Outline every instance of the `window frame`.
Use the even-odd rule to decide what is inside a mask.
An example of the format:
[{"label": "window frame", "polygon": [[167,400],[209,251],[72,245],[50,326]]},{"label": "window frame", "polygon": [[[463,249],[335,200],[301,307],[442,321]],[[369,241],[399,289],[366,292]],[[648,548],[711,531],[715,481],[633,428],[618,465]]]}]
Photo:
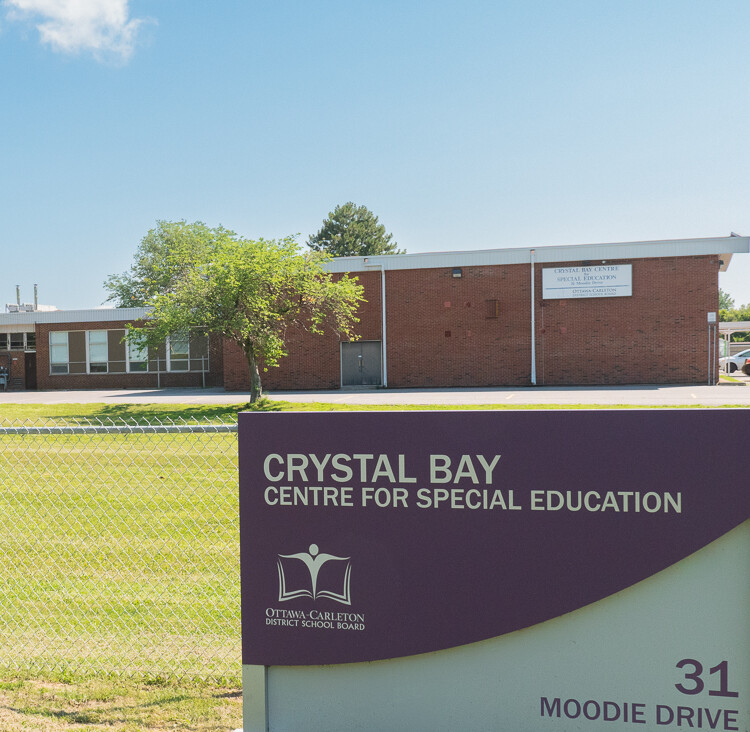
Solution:
[{"label": "window frame", "polygon": [[[70,372],[70,364],[69,341],[68,331],[49,331],[49,361],[50,375],[68,375]],[[64,345],[65,351],[65,361],[60,360],[54,361],[53,356],[55,351],[55,347],[59,348]],[[65,339],[64,343],[53,343],[53,337],[63,335]],[[65,370],[55,370],[55,366],[64,367]]]},{"label": "window frame", "polygon": [[[192,331],[181,334],[167,336],[164,343],[164,371],[160,371],[158,363],[155,370],[151,360],[161,360],[156,355],[161,346],[154,353],[146,343],[142,345],[126,340],[125,355],[125,371],[116,370],[112,371],[110,367],[110,333],[123,330],[121,328],[95,328],[97,329],[50,330],[48,334],[49,356],[49,375],[81,375],[145,373],[204,373],[209,371],[209,334],[200,329],[206,339],[205,346],[201,345],[197,352],[201,353],[200,359],[202,368],[195,369],[191,368],[193,360],[197,360],[199,356],[193,356]],[[71,372],[70,363],[70,333],[83,333],[83,342],[85,350],[85,370]],[[4,336],[9,343],[10,335],[0,333],[1,340]],[[116,359],[112,363],[120,364],[120,360]],[[62,360],[63,354],[66,360]]]},{"label": "window frame", "polygon": [[[130,340],[126,340],[126,373],[145,373],[149,372],[149,362],[148,345],[144,343],[142,345]],[[143,364],[144,368],[132,368],[132,364]],[[143,358],[133,358],[134,353],[135,353]]]},{"label": "window frame", "polygon": [[[15,351],[25,351],[26,337],[25,332],[9,332],[8,335],[8,350]],[[20,336],[20,346],[17,339],[14,346],[13,336]]]},{"label": "window frame", "polygon": [[[87,330],[85,339],[86,349],[86,374],[96,374],[109,373],[109,330],[95,329],[93,330]],[[103,347],[105,356],[104,360],[98,360],[94,361],[91,356],[91,345],[99,348]],[[91,342],[92,335],[98,335],[104,333],[104,343]],[[92,366],[96,366],[96,369],[92,369]]]},{"label": "window frame", "polygon": [[[189,332],[182,334],[175,334],[167,336],[166,343],[167,371],[171,373],[186,373],[190,372],[190,341]],[[184,353],[180,351],[177,358],[174,357],[173,350],[173,342],[184,342],[186,346]],[[175,368],[173,362],[185,363],[185,368]]]}]

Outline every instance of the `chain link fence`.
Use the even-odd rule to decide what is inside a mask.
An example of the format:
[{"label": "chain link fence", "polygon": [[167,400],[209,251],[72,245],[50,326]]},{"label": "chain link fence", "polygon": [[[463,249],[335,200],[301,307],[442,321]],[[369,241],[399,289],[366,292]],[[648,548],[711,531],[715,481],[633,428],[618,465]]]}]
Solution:
[{"label": "chain link fence", "polygon": [[108,673],[205,679],[238,678],[240,671],[239,549],[236,422],[145,422],[80,419],[60,421],[13,423],[0,421],[0,629],[0,668],[31,672]]}]

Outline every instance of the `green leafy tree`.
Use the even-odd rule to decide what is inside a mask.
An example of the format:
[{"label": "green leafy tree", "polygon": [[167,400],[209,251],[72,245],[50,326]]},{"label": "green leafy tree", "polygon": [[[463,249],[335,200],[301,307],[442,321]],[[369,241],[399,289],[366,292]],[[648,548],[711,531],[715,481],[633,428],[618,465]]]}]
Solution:
[{"label": "green leafy tree", "polygon": [[171,291],[177,282],[188,273],[193,264],[210,246],[212,241],[235,234],[220,227],[212,229],[199,222],[189,224],[184,221],[172,222],[158,220],[156,228],[149,231],[141,241],[130,269],[123,274],[110,276],[103,285],[109,294],[107,300],[114,303],[119,307],[144,307],[157,294]]},{"label": "green leafy tree", "polygon": [[748,305],[743,305],[737,308],[723,309],[720,310],[720,321],[725,322],[750,321],[750,304]]},{"label": "green leafy tree", "polygon": [[152,346],[162,343],[167,335],[186,332],[191,328],[204,328],[237,344],[245,354],[250,372],[252,403],[262,396],[260,369],[276,366],[286,352],[285,341],[288,328],[296,328],[315,333],[330,329],[351,338],[363,289],[354,279],[347,276],[335,278],[321,267],[327,256],[311,253],[301,254],[295,239],[291,237],[279,240],[245,239],[221,227],[212,230],[199,222],[195,224],[161,222],[143,238],[131,270],[122,275],[110,277],[105,284],[112,299],[122,306],[141,305],[151,308],[147,323],[143,328],[131,328],[129,337]]},{"label": "green leafy tree", "polygon": [[[719,318],[721,322],[743,322],[750,321],[750,304],[734,307],[734,300],[720,289],[720,302],[721,308],[719,312]],[[750,339],[750,332],[734,332],[731,336],[731,342],[744,342]],[[726,303],[730,307],[723,307]]]},{"label": "green leafy tree", "polygon": [[722,310],[729,310],[734,308],[735,302],[733,298],[726,292],[723,289],[719,288],[719,308]]},{"label": "green leafy tree", "polygon": [[384,225],[380,224],[377,216],[364,206],[356,206],[352,201],[336,207],[323,222],[321,229],[315,234],[310,236],[307,243],[310,248],[316,251],[326,252],[334,257],[349,256],[361,256],[385,254],[400,254],[405,252],[397,248],[397,243],[392,241],[392,234],[387,234]]}]

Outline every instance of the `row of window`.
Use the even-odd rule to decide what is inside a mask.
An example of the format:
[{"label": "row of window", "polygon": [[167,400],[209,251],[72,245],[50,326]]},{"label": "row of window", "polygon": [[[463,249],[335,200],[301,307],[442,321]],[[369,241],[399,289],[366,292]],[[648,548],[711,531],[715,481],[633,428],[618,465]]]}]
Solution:
[{"label": "row of window", "polygon": [[0,351],[11,350],[36,351],[36,336],[35,332],[18,332],[16,333],[0,333]]},{"label": "row of window", "polygon": [[50,374],[175,372],[208,371],[209,366],[208,336],[201,332],[169,336],[164,344],[151,348],[126,341],[126,330],[92,330],[88,331],[52,331],[49,335]]}]

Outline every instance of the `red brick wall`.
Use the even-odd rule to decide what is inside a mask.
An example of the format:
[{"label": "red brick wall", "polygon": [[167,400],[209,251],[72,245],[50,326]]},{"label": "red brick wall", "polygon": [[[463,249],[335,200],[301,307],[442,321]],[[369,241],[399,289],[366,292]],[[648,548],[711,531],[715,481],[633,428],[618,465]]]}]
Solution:
[{"label": "red brick wall", "polygon": [[[159,383],[162,387],[185,386],[203,386],[203,378],[201,373],[162,373],[158,378],[156,373],[111,373],[89,374],[50,374],[49,353],[49,332],[54,331],[112,330],[124,329],[126,325],[124,321],[101,322],[36,324],[37,358],[37,388],[41,390],[56,389],[97,389],[120,388],[155,388]],[[209,371],[205,376],[205,386],[221,386],[223,377],[223,345],[220,338],[211,336],[209,343]]]},{"label": "red brick wall", "polygon": [[[319,336],[302,330],[290,329],[287,334],[287,348],[289,355],[281,359],[278,366],[260,372],[263,389],[276,390],[315,389],[334,389],[340,387],[340,339],[338,334],[328,331]],[[357,273],[357,279],[365,288],[366,302],[362,303],[359,310],[360,322],[355,325],[355,331],[360,338],[366,340],[381,340],[380,314],[381,310],[380,289],[380,271]],[[226,342],[224,348],[224,383],[226,390],[249,390],[249,372],[244,354],[236,344]]]},{"label": "red brick wall", "polygon": [[0,360],[0,366],[8,367],[10,372],[9,375],[8,390],[18,390],[18,387],[14,384],[15,380],[20,379],[21,383],[25,385],[25,361],[26,355],[24,351],[20,350],[5,351],[0,351],[3,356]]},{"label": "red brick wall", "polygon": [[528,383],[530,356],[530,334],[529,317],[530,275],[528,265],[463,267],[460,279],[453,277],[451,268],[387,271],[388,347],[388,381],[390,387],[520,385]]},{"label": "red brick wall", "polygon": [[[708,343],[707,312],[718,311],[718,258],[711,256],[610,261],[632,265],[633,293],[631,297],[542,300],[542,267],[581,266],[581,262],[537,264],[535,270],[537,384],[544,385],[674,383],[707,383]],[[528,264],[462,267],[462,278],[453,278],[451,268],[387,271],[387,342],[388,383],[390,387],[519,386],[530,384],[530,273]],[[293,332],[288,341],[289,355],[276,367],[261,375],[265,388],[276,390],[336,388],[340,385],[339,339],[334,335],[318,336]],[[364,340],[380,340],[380,272],[358,274],[368,301],[361,308],[358,332]],[[229,343],[224,348],[226,389],[248,389],[248,373],[243,354]],[[488,302],[497,300],[498,317],[490,317]]]},{"label": "red brick wall", "polygon": [[[537,300],[537,375],[539,384],[560,385],[675,383],[707,383],[709,350],[707,312],[718,312],[718,258],[710,256],[613,261],[607,264],[632,263],[632,297],[556,300]],[[535,283],[541,294],[541,266]]]}]

